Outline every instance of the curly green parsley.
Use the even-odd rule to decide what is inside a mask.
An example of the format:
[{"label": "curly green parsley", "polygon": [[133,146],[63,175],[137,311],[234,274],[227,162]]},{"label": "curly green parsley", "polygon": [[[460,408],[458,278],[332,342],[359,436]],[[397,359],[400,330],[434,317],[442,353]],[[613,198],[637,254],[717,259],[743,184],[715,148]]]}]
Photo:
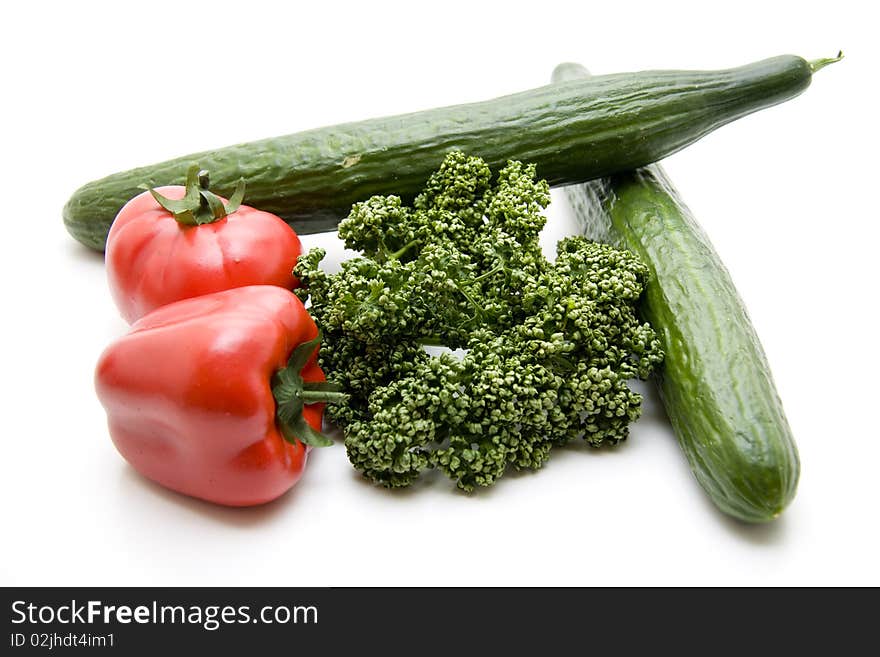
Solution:
[{"label": "curly green parsley", "polygon": [[[491,485],[510,468],[540,469],[554,446],[581,439],[592,445],[615,444],[628,437],[628,425],[640,415],[641,396],[628,387],[629,379],[647,377],[663,356],[653,329],[638,319],[635,308],[648,276],[648,269],[635,255],[576,236],[559,241],[555,263],[544,258],[538,240],[550,196],[547,182],[536,179],[535,166],[512,161],[494,178],[483,160],[452,151],[410,208],[397,196],[377,196],[356,205],[338,228],[346,247],[362,254],[343,263],[340,273],[328,274],[319,267],[325,251],[317,248],[300,257],[294,274],[305,284],[296,293],[311,300],[310,310],[324,334],[319,360],[330,381],[339,384],[348,395],[348,404],[328,406],[328,416],[343,428],[347,453],[354,466],[375,482],[394,487],[410,485],[426,468],[439,468],[465,490]],[[444,346],[459,351],[430,355],[424,346]]]}]

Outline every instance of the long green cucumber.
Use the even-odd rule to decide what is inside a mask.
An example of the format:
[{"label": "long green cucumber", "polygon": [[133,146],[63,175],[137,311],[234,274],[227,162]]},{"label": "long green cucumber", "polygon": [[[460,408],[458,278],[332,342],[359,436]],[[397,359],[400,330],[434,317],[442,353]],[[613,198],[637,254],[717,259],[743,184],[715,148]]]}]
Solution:
[{"label": "long green cucumber", "polygon": [[[639,255],[652,271],[640,311],[660,336],[666,358],[658,376],[659,390],[669,419],[698,481],[721,510],[744,521],[759,522],[777,517],[795,495],[800,469],[797,449],[763,350],[729,274],[709,240],[671,184],[661,167],[657,164],[566,188],[566,194],[587,237],[625,247]],[[577,64],[562,64],[553,73],[556,81],[589,75]]]},{"label": "long green cucumber", "polygon": [[795,96],[809,85],[814,66],[797,56],[781,56],[737,68],[714,71],[655,71],[609,75],[551,85],[487,101],[327,127],[198,153],[112,175],[86,184],[74,193],[63,209],[64,224],[72,236],[89,247],[103,250],[109,228],[119,209],[145,186],[181,183],[190,164],[196,162],[210,171],[213,190],[228,196],[241,176],[247,181],[246,203],[281,216],[303,234],[332,230],[354,202],[379,194],[416,195],[449,150],[458,149],[481,157],[496,170],[512,159],[536,163],[539,175],[554,185],[576,183],[657,161],[737,118]]}]

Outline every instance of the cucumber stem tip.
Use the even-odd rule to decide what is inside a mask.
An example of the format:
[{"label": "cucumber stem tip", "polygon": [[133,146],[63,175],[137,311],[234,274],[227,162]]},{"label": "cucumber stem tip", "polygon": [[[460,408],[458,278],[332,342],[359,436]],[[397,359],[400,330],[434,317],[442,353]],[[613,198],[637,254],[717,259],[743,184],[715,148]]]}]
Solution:
[{"label": "cucumber stem tip", "polygon": [[815,73],[826,66],[837,62],[843,59],[844,56],[842,50],[840,50],[836,57],[828,58],[823,58],[815,60],[810,61],[809,64],[812,73]]}]

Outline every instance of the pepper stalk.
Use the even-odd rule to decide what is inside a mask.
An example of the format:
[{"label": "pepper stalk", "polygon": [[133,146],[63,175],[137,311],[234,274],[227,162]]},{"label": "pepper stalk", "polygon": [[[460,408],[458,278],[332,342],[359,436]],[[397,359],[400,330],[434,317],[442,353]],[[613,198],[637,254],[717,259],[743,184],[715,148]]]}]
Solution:
[{"label": "pepper stalk", "polygon": [[286,365],[275,373],[272,380],[272,391],[276,401],[276,418],[279,429],[285,440],[291,443],[298,441],[313,447],[322,447],[332,445],[334,441],[314,428],[302,417],[305,404],[324,403],[345,403],[348,398],[339,385],[327,382],[305,382],[300,373],[319,345],[321,338],[320,332],[315,338],[296,347],[291,354]]}]

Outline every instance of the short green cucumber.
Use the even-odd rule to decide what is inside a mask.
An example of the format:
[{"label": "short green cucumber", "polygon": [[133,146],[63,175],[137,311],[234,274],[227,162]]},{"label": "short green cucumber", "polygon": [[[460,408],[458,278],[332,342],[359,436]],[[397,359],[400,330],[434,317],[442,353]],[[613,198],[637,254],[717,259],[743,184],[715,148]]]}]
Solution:
[{"label": "short green cucumber", "polygon": [[[587,237],[624,247],[639,255],[652,271],[640,310],[659,335],[666,356],[658,377],[660,393],[669,419],[698,481],[721,510],[744,521],[761,522],[777,517],[795,496],[800,467],[797,449],[763,350],[729,274],[709,240],[678,195],[660,166],[656,164],[630,172],[626,172],[566,188],[566,194]],[[555,81],[588,75],[586,69],[575,64],[562,64],[553,72]]]},{"label": "short green cucumber", "polygon": [[479,156],[497,170],[511,158],[537,164],[538,175],[555,185],[575,183],[648,164],[680,149],[722,125],[747,114],[796,96],[809,85],[814,66],[797,56],[781,56],[737,68],[714,71],[654,71],[610,75],[547,86],[487,101],[328,127],[187,155],[176,159],[115,174],[86,184],[74,193],[63,209],[64,224],[74,238],[93,249],[103,250],[109,228],[119,209],[146,185],[180,184],[193,161],[210,171],[214,191],[228,196],[241,176],[247,181],[246,204],[280,215],[302,234],[332,230],[354,202],[379,194],[416,195],[449,150],[457,149]]}]

